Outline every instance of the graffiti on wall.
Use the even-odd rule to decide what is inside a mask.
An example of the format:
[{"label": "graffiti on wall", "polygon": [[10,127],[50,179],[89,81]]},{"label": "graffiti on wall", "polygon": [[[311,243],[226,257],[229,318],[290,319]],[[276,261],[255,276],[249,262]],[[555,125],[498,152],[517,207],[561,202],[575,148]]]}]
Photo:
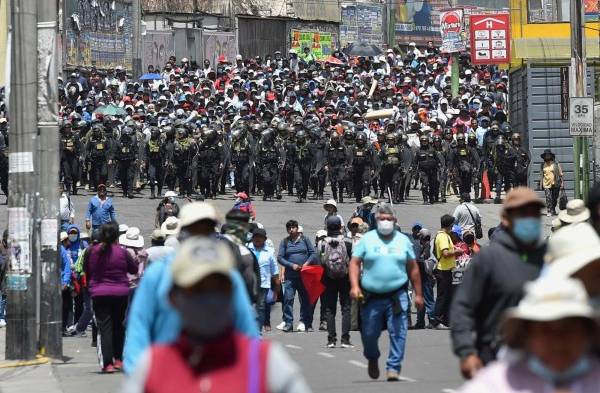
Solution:
[{"label": "graffiti on wall", "polygon": [[203,31],[203,59],[208,59],[212,65],[216,64],[219,56],[223,54],[229,62],[235,62],[235,58],[237,54],[237,45],[235,35],[233,32],[213,32]]},{"label": "graffiti on wall", "polygon": [[168,60],[170,56],[174,55],[174,41],[173,34],[169,32],[148,31],[143,38],[143,51],[142,66],[145,71],[149,65],[153,65],[156,68],[162,68]]},{"label": "graffiti on wall", "polygon": [[127,69],[131,69],[132,48],[131,36],[132,32],[132,7],[130,3],[114,0],[67,0],[65,4],[65,56],[64,63],[68,66],[80,66],[89,67],[94,66],[103,69],[121,66]]}]

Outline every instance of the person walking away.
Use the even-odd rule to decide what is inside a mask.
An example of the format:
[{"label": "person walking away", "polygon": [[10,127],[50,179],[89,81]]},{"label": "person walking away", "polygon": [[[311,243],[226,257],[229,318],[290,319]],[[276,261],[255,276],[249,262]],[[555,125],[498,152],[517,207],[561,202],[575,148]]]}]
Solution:
[{"label": "person walking away", "polygon": [[600,328],[594,309],[589,305],[587,293],[580,281],[569,278],[555,279],[544,277],[526,285],[525,296],[517,306],[508,310],[502,327],[503,340],[508,347],[520,355],[514,360],[503,359],[488,366],[479,372],[474,379],[468,382],[460,389],[458,393],[475,393],[489,391],[492,385],[494,392],[501,393],[536,392],[570,392],[587,393],[598,392],[600,388],[600,361],[593,351]]},{"label": "person walking away", "polygon": [[456,265],[456,257],[462,255],[463,251],[459,248],[455,247],[450,236],[454,222],[454,217],[446,214],[441,217],[441,229],[437,233],[434,240],[434,253],[438,262],[434,271],[434,275],[437,283],[437,297],[435,305],[433,328],[440,329],[447,329],[450,324],[450,306],[453,294],[452,277],[452,272]]},{"label": "person walking away", "polygon": [[118,225],[115,221],[102,225],[100,232],[100,243],[92,246],[89,251],[89,255],[86,259],[84,270],[88,278],[89,287],[95,319],[98,326],[98,355],[101,369],[103,373],[112,373],[123,368],[123,347],[125,336],[124,320],[128,304],[129,289],[128,274],[137,274],[138,266],[126,249],[117,243],[118,237]]},{"label": "person walking away", "polygon": [[144,352],[134,372],[125,383],[123,393],[171,393],[175,387],[178,392],[193,393],[200,391],[210,380],[210,390],[216,392],[278,392],[311,393],[297,366],[278,344],[245,335],[234,328],[234,286],[232,274],[235,270],[235,258],[227,244],[214,239],[197,237],[184,241],[170,268],[173,284],[169,292],[169,301],[181,317],[183,329],[174,342],[154,345]]},{"label": "person walking away", "polygon": [[481,250],[471,261],[455,294],[450,313],[452,322],[451,335],[453,351],[460,360],[460,369],[463,376],[468,379],[473,378],[482,367],[496,359],[497,352],[502,342],[498,334],[502,314],[507,308],[516,306],[522,297],[524,284],[537,278],[543,265],[546,248],[545,242],[541,238],[541,229],[540,210],[545,206],[533,190],[523,187],[517,187],[510,191],[505,198],[502,213],[502,231],[496,231],[492,242]]},{"label": "person walking away", "polygon": [[539,188],[544,190],[546,200],[547,216],[557,215],[556,208],[558,201],[560,190],[564,186],[563,179],[563,173],[561,165],[556,161],[554,153],[550,149],[546,149],[541,155],[541,157],[544,161],[541,165],[540,171],[541,177],[539,181]]},{"label": "person walking away", "polygon": [[59,201],[60,226],[60,230],[66,232],[68,229],[69,225],[73,224],[75,219],[75,210],[74,205],[71,200],[67,192],[62,192]]},{"label": "person walking away", "polygon": [[92,230],[99,229],[104,224],[116,221],[116,214],[111,197],[107,197],[106,187],[103,183],[97,186],[97,195],[91,198],[88,204],[88,208],[86,214],[86,230],[94,229]]},{"label": "person walking away", "polygon": [[434,267],[438,261],[432,256],[431,237],[431,232],[425,228],[421,228],[416,238],[420,245],[420,254],[416,257],[420,275],[424,302],[424,307],[418,310],[416,323],[412,327],[412,329],[425,329],[425,315],[427,315],[430,325],[433,325],[435,304],[434,291],[435,280],[433,274]]},{"label": "person walking away", "polygon": [[6,327],[6,305],[7,297],[5,285],[5,278],[8,266],[9,259],[8,248],[8,230],[4,230],[1,242],[0,243],[0,328]]},{"label": "person walking away", "polygon": [[376,214],[376,222],[377,230],[367,232],[357,246],[353,250],[349,268],[349,274],[351,286],[351,298],[362,300],[361,313],[361,337],[363,345],[363,354],[368,361],[368,374],[373,379],[377,379],[379,375],[378,359],[380,355],[378,341],[385,322],[389,334],[390,350],[386,366],[388,381],[399,381],[407,334],[407,315],[409,311],[408,284],[409,277],[415,290],[415,303],[418,309],[423,308],[423,302],[421,281],[412,243],[406,236],[394,230],[396,220],[390,205],[385,203],[378,207]]},{"label": "person walking away", "polygon": [[[482,217],[478,208],[471,201],[470,194],[464,193],[461,197],[462,201],[455,209],[452,215],[453,215],[456,224],[459,225],[462,231],[468,230],[472,230],[476,232],[481,231],[482,227]],[[481,237],[483,232],[480,232]]]},{"label": "person walking away", "polygon": [[[174,252],[164,259],[150,265],[146,270],[134,297],[127,316],[127,337],[124,350],[124,371],[130,375],[135,369],[143,353],[153,344],[166,344],[175,341],[181,332],[182,324],[181,317],[172,306],[169,301],[169,292],[172,286],[172,277],[170,268],[173,261]],[[220,221],[220,215],[212,205],[200,202],[194,202],[182,206],[179,239],[197,238],[217,238],[216,227]],[[259,332],[254,311],[250,302],[248,293],[238,267],[231,275],[233,286],[233,299],[234,321],[235,328],[240,332],[251,337],[259,337]],[[237,252],[237,247],[224,240],[220,240],[229,246],[233,251]],[[178,239],[172,236],[165,241],[166,245]],[[240,258],[238,253],[235,260]]]},{"label": "person walking away", "polygon": [[[320,315],[319,331],[327,331],[327,318],[326,305],[325,290],[319,298],[320,311]],[[327,237],[327,230],[318,230],[315,235],[315,241],[314,243],[316,247],[321,241]]]},{"label": "person walking away", "polygon": [[300,321],[296,328],[298,332],[312,331],[312,306],[309,301],[308,297],[300,276],[300,271],[305,264],[309,264],[315,260],[316,256],[315,250],[310,240],[300,233],[298,222],[294,220],[289,220],[286,224],[286,228],[288,236],[282,240],[279,246],[278,257],[279,264],[283,266],[285,279],[283,282],[284,297],[283,302],[283,326],[280,328],[285,332],[291,332],[293,328],[293,305],[296,292],[298,293],[300,304]]},{"label": "person walking away", "polygon": [[68,251],[69,243],[68,233],[64,232],[60,232],[60,247],[61,269],[61,283],[62,305],[62,326],[63,336],[66,335],[66,330],[69,325],[69,319],[73,311],[73,300],[71,284],[71,267],[72,263],[70,255]]},{"label": "person walking away", "polygon": [[259,329],[269,332],[271,331],[270,316],[271,307],[275,299],[275,294],[279,292],[279,273],[275,255],[273,249],[266,246],[267,233],[264,229],[258,228],[253,230],[252,235],[252,240],[248,247],[255,256],[258,262],[260,270],[260,290],[256,305],[259,322]]},{"label": "person walking away", "polygon": [[327,321],[328,340],[327,347],[332,349],[337,345],[336,328],[336,313],[338,297],[340,304],[342,316],[342,323],[341,348],[353,348],[350,338],[350,328],[351,322],[350,283],[348,273],[349,262],[352,255],[352,241],[343,235],[342,228],[342,222],[338,216],[332,215],[327,218],[327,236],[318,243],[317,248],[319,255],[320,261],[326,271],[323,280],[325,287],[324,295]]},{"label": "person walking away", "polygon": [[161,260],[174,251],[174,249],[165,245],[166,235],[162,229],[156,229],[152,232],[151,239],[151,243],[150,247],[146,249],[147,256],[147,264],[148,266],[153,263]]},{"label": "person walking away", "polygon": [[128,274],[129,285],[130,289],[129,296],[129,301],[130,303],[141,278],[144,270],[147,264],[148,256],[147,252],[143,249],[144,245],[144,239],[140,232],[139,228],[135,227],[130,227],[125,234],[119,235],[119,244],[125,247],[130,256],[134,261],[137,267],[136,273],[132,274]]}]

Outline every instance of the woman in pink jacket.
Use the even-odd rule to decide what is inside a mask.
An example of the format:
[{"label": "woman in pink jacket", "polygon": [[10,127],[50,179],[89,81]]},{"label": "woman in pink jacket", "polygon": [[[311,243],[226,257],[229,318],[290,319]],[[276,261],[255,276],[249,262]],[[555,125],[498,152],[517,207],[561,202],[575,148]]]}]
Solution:
[{"label": "woman in pink jacket", "polygon": [[526,285],[526,295],[517,307],[508,311],[503,328],[504,340],[510,350],[510,356],[489,365],[477,373],[475,378],[462,387],[459,393],[521,393],[525,392],[538,393],[600,393],[600,362],[597,355],[597,337],[599,326],[585,290],[581,282],[570,278],[560,279],[543,277]]}]

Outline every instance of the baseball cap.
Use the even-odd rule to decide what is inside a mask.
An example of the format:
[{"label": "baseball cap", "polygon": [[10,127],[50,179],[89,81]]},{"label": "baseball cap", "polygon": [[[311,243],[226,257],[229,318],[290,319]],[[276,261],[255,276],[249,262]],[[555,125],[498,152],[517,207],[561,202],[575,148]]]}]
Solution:
[{"label": "baseball cap", "polygon": [[215,207],[208,203],[202,202],[194,202],[184,205],[182,208],[179,215],[180,221],[180,227],[185,227],[195,223],[202,220],[210,220],[215,222],[215,223],[219,222],[219,215]]},{"label": "baseball cap", "polygon": [[171,271],[174,284],[180,287],[187,288],[191,287],[209,275],[219,273],[229,276],[235,265],[235,261],[234,256],[228,247],[224,242],[207,238],[195,237],[187,240],[181,244],[179,252],[176,254],[171,267]]},{"label": "baseball cap", "polygon": [[522,207],[531,204],[537,204],[540,208],[545,206],[545,204],[538,196],[533,190],[527,187],[516,187],[509,192],[506,196],[504,203],[503,209],[504,211]]}]

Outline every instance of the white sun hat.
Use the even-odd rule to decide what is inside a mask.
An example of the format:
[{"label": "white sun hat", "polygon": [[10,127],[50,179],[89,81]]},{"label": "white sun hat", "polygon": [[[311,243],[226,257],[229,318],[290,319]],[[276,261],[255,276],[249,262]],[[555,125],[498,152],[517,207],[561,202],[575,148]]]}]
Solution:
[{"label": "white sun hat", "polygon": [[565,210],[563,210],[559,213],[558,217],[562,222],[570,224],[579,223],[587,221],[590,217],[590,211],[586,206],[584,201],[580,199],[573,199],[568,202]]},{"label": "white sun hat", "polygon": [[171,217],[167,217],[161,226],[161,230],[164,235],[167,236],[176,235],[179,233],[180,225],[180,220],[173,216],[169,216]]},{"label": "white sun hat", "polygon": [[593,261],[600,259],[600,238],[594,229],[589,223],[583,222],[584,223],[572,224],[559,229],[553,233],[548,242],[547,251],[544,259],[548,267],[547,274],[564,278],[572,275]]},{"label": "white sun hat", "polygon": [[337,212],[337,204],[335,200],[333,199],[328,199],[323,205],[325,209],[326,209],[328,205],[333,206],[336,210]]},{"label": "white sun hat", "polygon": [[139,228],[135,227],[130,227],[127,232],[119,237],[119,243],[122,245],[131,247],[136,248],[142,248],[144,245],[144,239],[140,232]]}]

